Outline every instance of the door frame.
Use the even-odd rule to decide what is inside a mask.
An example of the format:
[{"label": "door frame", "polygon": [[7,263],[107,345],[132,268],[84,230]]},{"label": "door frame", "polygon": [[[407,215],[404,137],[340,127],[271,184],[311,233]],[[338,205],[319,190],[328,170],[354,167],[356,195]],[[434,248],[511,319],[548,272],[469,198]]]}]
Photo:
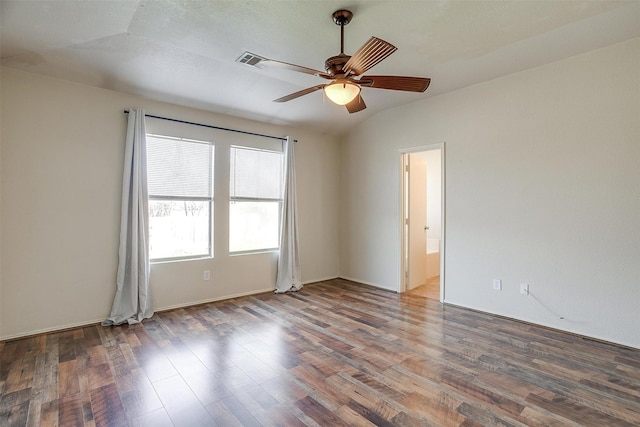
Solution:
[{"label": "door frame", "polygon": [[408,154],[433,150],[440,149],[441,157],[441,235],[440,258],[440,303],[444,303],[445,297],[445,282],[446,226],[446,203],[445,166],[446,142],[427,145],[400,149],[399,162],[400,189],[399,206],[399,216],[398,220],[399,228],[400,256],[400,269],[399,292],[405,292],[407,289],[407,272],[408,266],[406,261],[407,253],[405,234],[405,218],[408,214],[405,209],[406,205],[405,164],[405,158]]}]

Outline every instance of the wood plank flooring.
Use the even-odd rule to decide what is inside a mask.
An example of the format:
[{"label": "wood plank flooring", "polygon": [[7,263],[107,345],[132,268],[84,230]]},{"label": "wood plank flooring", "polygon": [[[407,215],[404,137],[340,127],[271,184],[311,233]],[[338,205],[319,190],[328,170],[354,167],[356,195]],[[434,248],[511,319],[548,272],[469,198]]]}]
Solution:
[{"label": "wood plank flooring", "polygon": [[415,296],[419,296],[432,299],[439,301],[440,299],[440,276],[436,276],[432,278],[429,278],[425,284],[417,287],[406,292],[407,295]]},{"label": "wood plank flooring", "polygon": [[438,303],[431,299],[393,293],[337,279],[306,286],[299,292],[285,295],[261,294],[160,313],[139,325],[106,328],[98,325],[0,343],[0,424],[4,426],[274,426],[523,426],[640,426],[640,352]]}]

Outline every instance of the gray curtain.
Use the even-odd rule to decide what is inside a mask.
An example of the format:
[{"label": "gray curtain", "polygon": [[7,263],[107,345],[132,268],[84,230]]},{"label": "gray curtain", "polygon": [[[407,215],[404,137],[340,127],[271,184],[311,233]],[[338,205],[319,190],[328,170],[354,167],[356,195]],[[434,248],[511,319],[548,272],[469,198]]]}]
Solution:
[{"label": "gray curtain", "polygon": [[148,249],[148,201],[145,117],[144,110],[132,108],[129,112],[123,177],[119,261],[116,280],[116,291],[110,317],[102,322],[105,326],[137,323],[153,315],[149,277],[150,267]]},{"label": "gray curtain", "polygon": [[284,163],[285,171],[284,176],[285,180],[281,221],[280,249],[276,282],[276,293],[282,293],[290,291],[296,291],[302,288],[301,277],[301,269],[299,257],[298,229],[297,218],[294,142],[290,136],[283,142],[284,148]]}]

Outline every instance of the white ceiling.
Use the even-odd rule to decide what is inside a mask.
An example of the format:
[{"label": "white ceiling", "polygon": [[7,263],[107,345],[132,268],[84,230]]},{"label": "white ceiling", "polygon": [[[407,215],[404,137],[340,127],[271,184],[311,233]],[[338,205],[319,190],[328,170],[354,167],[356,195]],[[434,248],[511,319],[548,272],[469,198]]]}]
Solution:
[{"label": "white ceiling", "polygon": [[[326,133],[339,134],[380,111],[458,89],[563,58],[640,36],[640,1],[528,0],[509,1],[483,0],[461,1],[283,0],[229,1],[125,0],[92,1],[80,0],[1,0],[0,50],[2,66],[139,95],[153,99],[271,123],[300,126]],[[353,21],[345,29],[345,53],[352,55],[372,34],[394,44],[399,50],[368,73],[431,77],[431,85],[425,93],[412,93],[364,88],[362,94],[368,106],[366,110],[352,114],[324,99],[321,91],[284,103],[272,103],[273,99],[326,81],[314,76],[273,68],[259,69],[235,62],[245,50],[266,57],[322,70],[325,58],[338,54],[340,49],[340,31],[331,18],[332,11],[346,7],[354,13]]]}]

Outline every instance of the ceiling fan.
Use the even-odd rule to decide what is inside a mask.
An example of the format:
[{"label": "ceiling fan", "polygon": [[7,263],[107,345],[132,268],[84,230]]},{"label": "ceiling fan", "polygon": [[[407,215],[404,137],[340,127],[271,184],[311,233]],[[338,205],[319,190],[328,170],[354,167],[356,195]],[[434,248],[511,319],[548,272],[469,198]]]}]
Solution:
[{"label": "ceiling fan", "polygon": [[316,85],[274,100],[274,102],[286,102],[322,89],[330,100],[339,105],[344,105],[350,114],[366,109],[366,105],[360,93],[362,87],[417,92],[424,92],[430,84],[430,78],[399,76],[362,75],[367,71],[379,63],[397,50],[396,46],[376,37],[372,37],[351,56],[344,54],[344,26],[350,22],[353,16],[352,12],[348,10],[337,10],[332,15],[333,21],[340,26],[341,36],[340,54],[328,58],[325,62],[325,72],[293,64],[256,56],[261,65],[272,66],[317,76],[332,81],[329,83]]}]

